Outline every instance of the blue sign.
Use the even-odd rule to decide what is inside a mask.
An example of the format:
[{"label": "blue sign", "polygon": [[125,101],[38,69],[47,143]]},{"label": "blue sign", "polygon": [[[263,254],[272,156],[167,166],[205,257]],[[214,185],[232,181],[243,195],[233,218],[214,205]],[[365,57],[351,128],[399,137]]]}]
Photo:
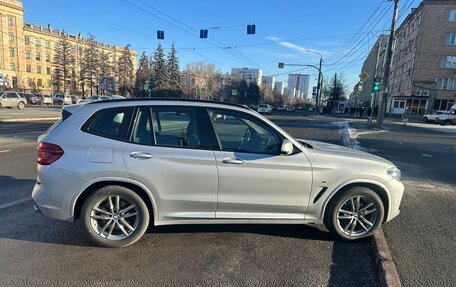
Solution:
[{"label": "blue sign", "polygon": [[1,72],[0,74],[0,79],[4,78],[3,77],[3,74]]}]

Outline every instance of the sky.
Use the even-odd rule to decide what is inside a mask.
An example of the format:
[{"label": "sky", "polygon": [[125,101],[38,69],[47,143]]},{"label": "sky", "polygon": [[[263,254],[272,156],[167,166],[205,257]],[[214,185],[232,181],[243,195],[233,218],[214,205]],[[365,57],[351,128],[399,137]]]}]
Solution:
[{"label": "sky", "polygon": [[[382,31],[389,29],[392,16],[392,3],[384,0],[282,0],[278,1],[240,0],[219,1],[209,0],[170,0],[162,1],[140,0],[80,0],[76,1],[60,0],[22,0],[25,10],[24,22],[45,26],[50,23],[54,29],[62,29],[71,34],[81,33],[87,36],[90,32],[101,42],[123,46],[128,44],[140,54],[144,51],[151,55],[159,42],[168,51],[172,43],[176,45],[182,69],[189,63],[204,61],[213,64],[223,72],[229,72],[232,67],[242,67],[261,68],[264,75],[276,75],[276,81],[286,81],[288,73],[297,72],[311,75],[311,85],[316,85],[318,71],[312,68],[287,66],[283,69],[278,69],[278,63],[312,65],[318,65],[321,56],[305,50],[316,51],[322,55],[324,77],[329,79],[336,73],[344,78],[347,86],[351,87],[358,81],[364,59]],[[419,4],[419,0],[400,0],[399,21],[404,19],[411,9]],[[246,35],[247,24],[256,24],[256,35]],[[199,39],[199,29],[208,29],[209,39]],[[165,40],[156,40],[156,30],[164,30]]]}]

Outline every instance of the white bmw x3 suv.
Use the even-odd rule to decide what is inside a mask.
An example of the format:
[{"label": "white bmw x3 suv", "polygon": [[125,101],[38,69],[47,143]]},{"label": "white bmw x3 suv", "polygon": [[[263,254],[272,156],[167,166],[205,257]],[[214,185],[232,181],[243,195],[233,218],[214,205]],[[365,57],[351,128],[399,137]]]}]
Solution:
[{"label": "white bmw x3 suv", "polygon": [[389,161],[370,154],[338,146],[307,140],[295,139],[273,123],[252,110],[236,105],[186,100],[135,99],[99,102],[64,107],[61,119],[38,139],[38,176],[32,195],[36,210],[49,217],[69,221],[81,218],[88,234],[97,244],[110,247],[122,247],[132,244],[144,234],[150,222],[156,225],[185,224],[250,223],[318,224],[323,223],[337,239],[353,240],[372,235],[382,223],[397,217],[404,188],[401,182],[399,169]]}]

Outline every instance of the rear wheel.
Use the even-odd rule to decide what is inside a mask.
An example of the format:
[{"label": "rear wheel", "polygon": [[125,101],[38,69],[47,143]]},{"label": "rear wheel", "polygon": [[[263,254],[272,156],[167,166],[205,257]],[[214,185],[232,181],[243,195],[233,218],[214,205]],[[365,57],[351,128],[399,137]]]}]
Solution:
[{"label": "rear wheel", "polygon": [[325,225],[331,233],[339,239],[344,240],[354,240],[370,236],[372,236],[381,225],[384,215],[384,207],[381,199],[377,193],[370,189],[363,187],[353,187],[345,191],[335,195],[328,204],[325,214]]},{"label": "rear wheel", "polygon": [[149,222],[149,212],[147,206],[140,196],[131,190],[121,186],[107,186],[98,190],[85,201],[82,210],[82,215],[85,229],[91,239],[97,244],[106,247],[124,247],[134,243],[144,234],[147,229]]},{"label": "rear wheel", "polygon": [[445,120],[443,124],[446,126],[451,125],[452,124],[451,120],[447,120],[449,119]]},{"label": "rear wheel", "polygon": [[24,109],[25,105],[23,102],[19,102],[17,106],[17,108],[21,110]]},{"label": "rear wheel", "polygon": [[423,122],[428,122],[428,118],[426,117],[424,117],[423,120]]}]

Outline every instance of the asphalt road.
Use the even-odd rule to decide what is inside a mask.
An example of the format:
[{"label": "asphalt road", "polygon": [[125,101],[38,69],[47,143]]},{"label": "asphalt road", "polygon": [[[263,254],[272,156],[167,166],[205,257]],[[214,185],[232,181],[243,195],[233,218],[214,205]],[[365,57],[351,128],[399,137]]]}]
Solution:
[{"label": "asphalt road", "polygon": [[[378,278],[369,240],[353,243],[335,242],[323,226],[275,225],[203,225],[152,227],[139,242],[125,249],[107,249],[94,246],[84,234],[81,222],[69,223],[46,218],[34,212],[29,198],[35,179],[35,155],[36,137],[48,127],[50,123],[22,123],[10,124],[0,123],[0,234],[0,286],[117,286],[124,285],[187,286],[191,285],[208,286],[241,286],[252,285],[275,286],[378,286]],[[341,145],[340,130],[344,126],[340,123],[322,122],[293,115],[283,116],[272,116],[273,120],[297,137],[321,140]]]},{"label": "asphalt road", "polygon": [[350,126],[361,128],[358,140],[362,148],[369,152],[386,158],[398,165],[402,172],[402,177],[405,187],[405,191],[401,207],[401,213],[398,218],[384,225],[384,232],[399,274],[403,286],[455,286],[456,282],[456,216],[456,127],[441,127],[437,125],[410,124],[405,127],[399,124],[390,123],[385,125],[388,131],[379,133],[364,129],[364,125],[356,124]]}]

